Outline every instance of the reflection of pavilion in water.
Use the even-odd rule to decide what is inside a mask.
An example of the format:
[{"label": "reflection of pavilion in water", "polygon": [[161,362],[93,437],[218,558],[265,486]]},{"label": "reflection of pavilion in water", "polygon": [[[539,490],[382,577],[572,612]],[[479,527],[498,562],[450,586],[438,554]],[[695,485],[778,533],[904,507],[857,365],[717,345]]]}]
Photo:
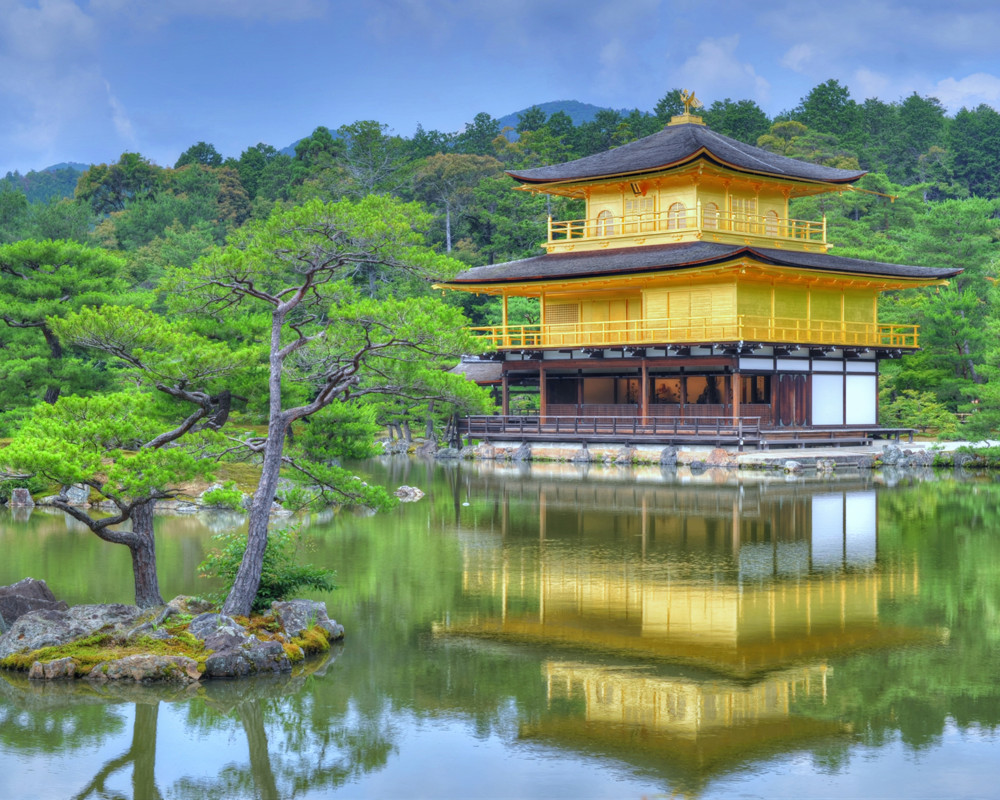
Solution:
[{"label": "reflection of pavilion in water", "polygon": [[[815,698],[825,703],[828,672],[826,665],[803,666],[778,671],[749,685],[728,680],[702,680],[680,676],[660,676],[633,670],[570,662],[549,662],[544,667],[550,709],[539,719],[522,725],[520,733],[523,739],[548,740],[560,745],[595,749],[639,763],[652,759],[662,768],[667,760],[675,777],[701,784],[710,773],[723,770],[742,760],[770,752],[800,748],[817,740],[844,733],[847,729],[839,723],[795,714],[792,706],[797,699]],[[573,703],[582,699],[585,713],[572,713]]]},{"label": "reflection of pavilion in water", "polygon": [[[919,582],[915,566],[879,564],[877,494],[863,479],[810,486],[782,483],[703,485],[539,481],[507,482],[464,549],[464,590],[493,600],[494,615],[440,627],[442,632],[564,648],[566,662],[555,656],[543,666],[550,708],[541,718],[522,724],[521,736],[621,757],[634,764],[650,756],[662,767],[667,760],[698,786],[707,776],[763,751],[786,751],[845,730],[835,722],[795,713],[796,700],[826,702],[829,657],[857,649],[891,646],[921,637],[921,633],[880,624],[880,604],[914,595]],[[684,664],[709,669],[691,674]],[[608,667],[607,656],[627,666]]]},{"label": "reflection of pavilion in water", "polygon": [[[467,632],[695,663],[732,674],[746,675],[859,647],[898,642],[911,634],[879,625],[879,602],[915,593],[918,579],[915,567],[883,569],[878,566],[877,493],[861,481],[827,485],[820,489],[784,484],[707,486],[671,485],[651,486],[542,483],[524,491],[520,502],[508,495],[498,500],[492,528],[503,538],[503,547],[467,547],[464,556],[464,588],[468,593],[495,596],[499,607],[495,618],[477,620]],[[532,511],[523,516],[526,500]]]}]

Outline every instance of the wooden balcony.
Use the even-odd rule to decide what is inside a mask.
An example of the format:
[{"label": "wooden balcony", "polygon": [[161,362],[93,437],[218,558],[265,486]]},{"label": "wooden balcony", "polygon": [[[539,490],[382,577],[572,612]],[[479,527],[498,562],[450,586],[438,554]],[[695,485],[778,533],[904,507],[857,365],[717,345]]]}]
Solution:
[{"label": "wooden balcony", "polygon": [[542,325],[513,325],[472,328],[498,349],[575,348],[628,346],[653,346],[671,344],[700,344],[747,341],[787,344],[918,349],[919,326],[823,320],[806,320],[740,315],[729,319],[710,318],[660,319]]},{"label": "wooden balcony", "polygon": [[732,211],[710,210],[699,207],[678,214],[670,210],[610,217],[561,221],[548,220],[548,244],[551,249],[585,249],[607,245],[622,246],[647,243],[651,244],[690,239],[704,239],[734,243],[755,240],[756,245],[775,246],[787,242],[812,250],[828,248],[826,218],[820,221],[802,220]]}]

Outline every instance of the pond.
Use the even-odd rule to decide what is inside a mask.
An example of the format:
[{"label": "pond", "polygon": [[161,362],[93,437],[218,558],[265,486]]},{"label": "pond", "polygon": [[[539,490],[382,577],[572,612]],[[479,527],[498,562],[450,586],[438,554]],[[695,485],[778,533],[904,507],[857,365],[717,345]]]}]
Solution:
[{"label": "pond", "polygon": [[[338,569],[339,591],[319,598],[348,630],[344,645],[291,677],[180,688],[91,689],[75,684],[36,685],[10,673],[0,673],[0,797],[33,798],[350,798],[965,797],[995,796],[1000,780],[1000,485],[989,479],[935,473],[887,478],[860,473],[820,479],[560,465],[429,464],[403,458],[360,464],[369,481],[419,486],[427,497],[381,516],[338,514],[302,525],[302,558]],[[125,549],[105,544],[59,515],[36,511],[23,520],[0,511],[0,586],[28,575],[44,579],[69,603],[129,601],[131,573]],[[214,533],[241,523],[238,516],[159,517],[160,582],[165,594],[204,594],[213,588],[195,573]]]}]

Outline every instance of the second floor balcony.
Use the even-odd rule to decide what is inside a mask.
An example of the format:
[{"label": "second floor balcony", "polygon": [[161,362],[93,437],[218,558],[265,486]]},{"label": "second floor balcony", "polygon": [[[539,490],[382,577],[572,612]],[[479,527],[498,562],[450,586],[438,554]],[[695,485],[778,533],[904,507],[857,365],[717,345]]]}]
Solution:
[{"label": "second floor balcony", "polygon": [[772,211],[762,214],[739,211],[724,211],[711,204],[688,208],[679,203],[675,203],[663,211],[618,215],[603,210],[593,218],[561,221],[548,220],[547,249],[551,252],[666,243],[699,239],[734,244],[744,244],[825,252],[828,248],[826,218],[819,221],[782,218]]},{"label": "second floor balcony", "polygon": [[900,349],[916,349],[919,345],[919,326],[831,320],[780,318],[746,315],[735,315],[729,318],[695,317],[680,319],[633,319],[624,321],[534,325],[512,325],[472,328],[498,349],[575,348],[752,342],[814,346],[873,347]]}]

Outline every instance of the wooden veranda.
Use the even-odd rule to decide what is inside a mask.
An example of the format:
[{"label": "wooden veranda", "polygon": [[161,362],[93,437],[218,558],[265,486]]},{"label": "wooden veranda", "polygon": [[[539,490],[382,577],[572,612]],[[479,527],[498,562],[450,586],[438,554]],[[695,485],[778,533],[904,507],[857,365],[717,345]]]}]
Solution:
[{"label": "wooden veranda", "polygon": [[875,426],[815,428],[775,428],[762,425],[760,417],[742,417],[735,421],[731,416],[651,416],[644,420],[638,416],[563,416],[547,414],[543,417],[528,415],[484,415],[470,416],[459,420],[458,432],[462,437],[487,441],[500,439],[528,442],[611,443],[639,445],[706,445],[755,448],[824,446],[829,447],[866,445],[877,439],[891,439],[898,442],[903,436],[912,442],[915,431],[909,428],[886,428]]}]

